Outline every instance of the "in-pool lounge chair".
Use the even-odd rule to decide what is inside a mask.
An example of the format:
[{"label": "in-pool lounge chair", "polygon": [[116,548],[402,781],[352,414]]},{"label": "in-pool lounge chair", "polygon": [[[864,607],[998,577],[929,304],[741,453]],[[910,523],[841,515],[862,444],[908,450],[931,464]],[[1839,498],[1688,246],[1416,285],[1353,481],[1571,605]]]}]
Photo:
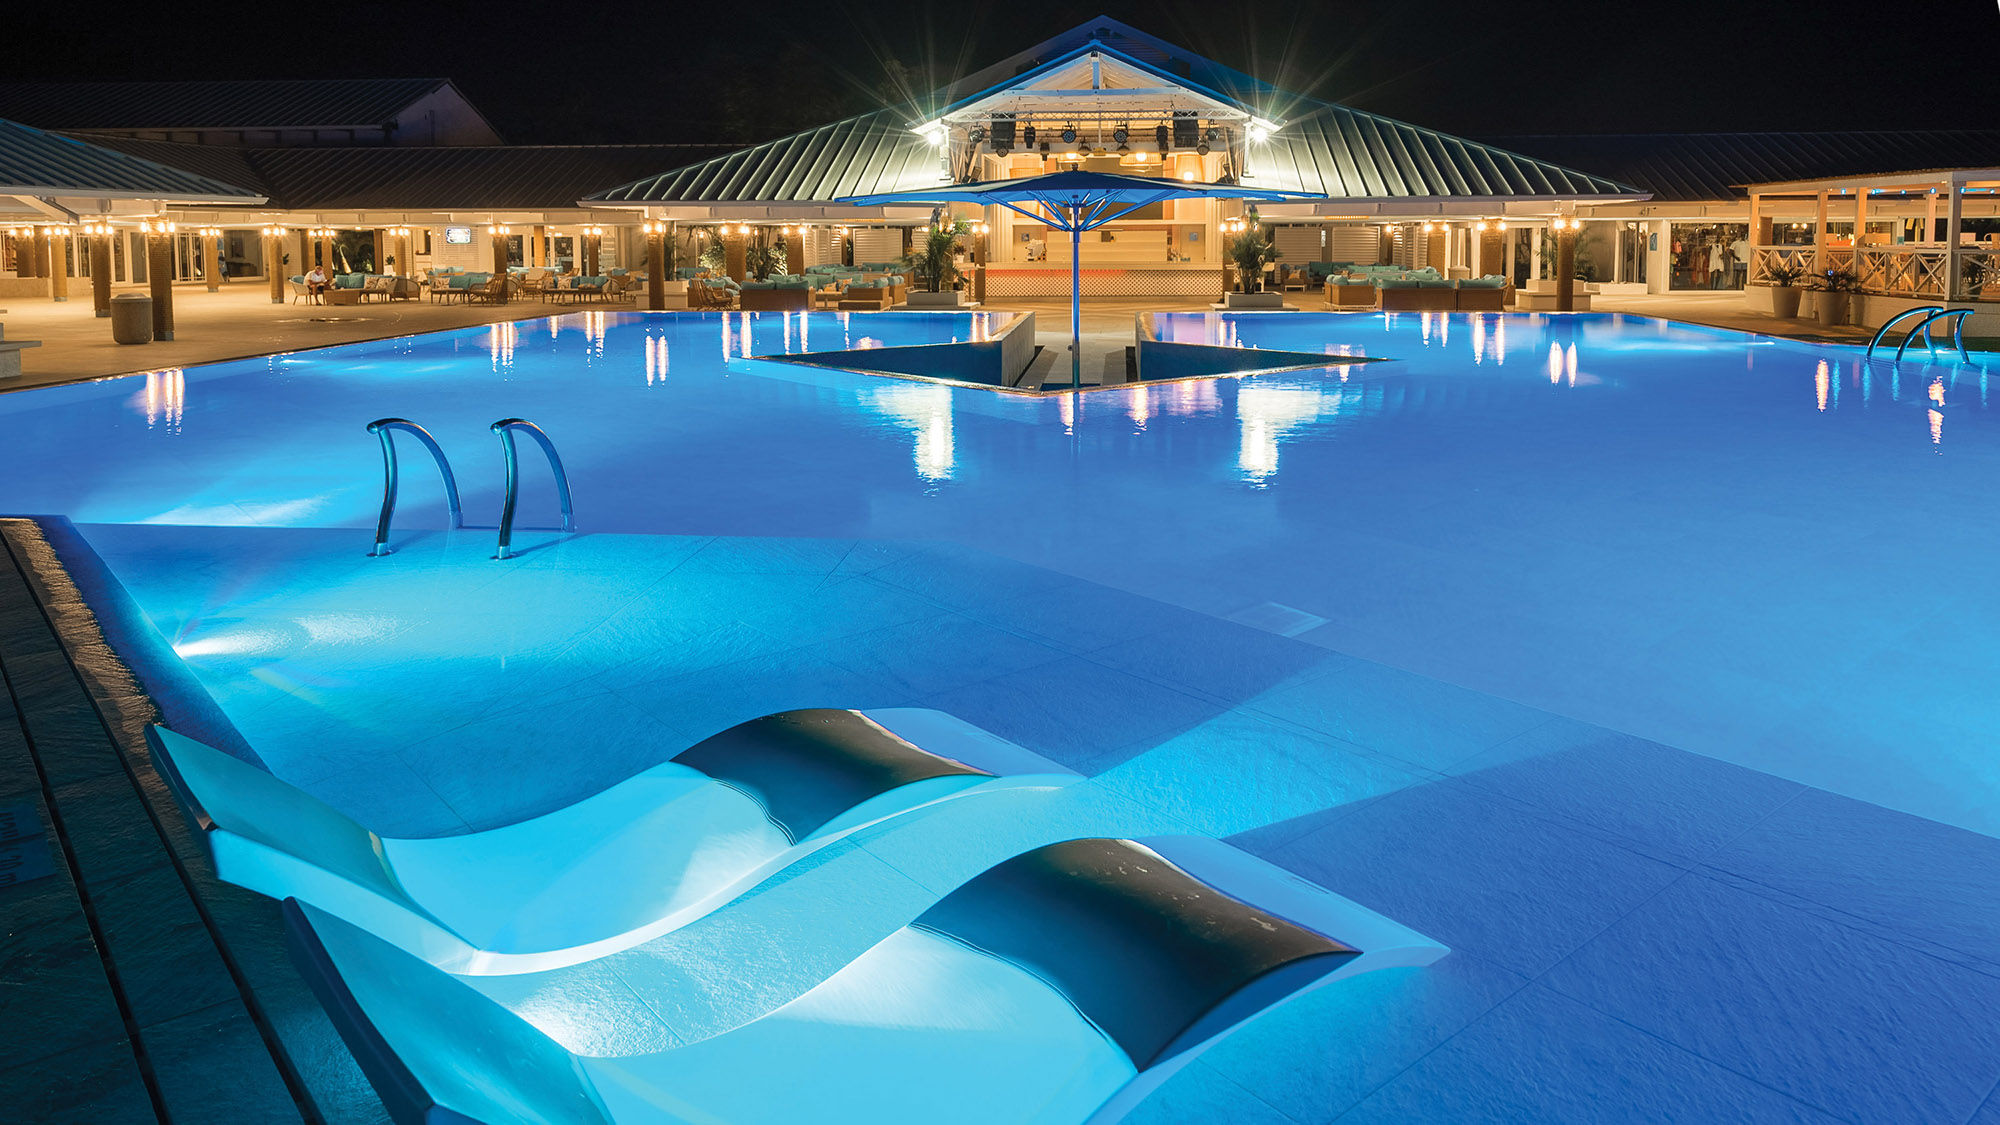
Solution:
[{"label": "in-pool lounge chair", "polygon": [[[1116,1122],[1168,1077],[1263,1011],[1339,979],[1376,968],[1428,964],[1447,950],[1414,932],[1217,841],[1177,837],[1145,840],[1079,839],[1040,848],[990,868],[791,1003],[720,1035],[654,1054],[580,1058],[465,983],[325,914],[289,901],[285,907],[293,956],[399,1125],[517,1122],[874,1125],[1075,1125]],[[572,1002],[589,1005],[587,986]]]},{"label": "in-pool lounge chair", "polygon": [[154,761],[198,827],[221,879],[275,898],[295,897],[340,916],[433,963],[464,973],[520,973],[579,962],[642,942],[708,913],[781,869],[862,827],[995,791],[1063,787],[1079,779],[1072,771],[939,711],[896,709],[871,713],[837,710],[792,710],[739,724],[589,798],[531,820],[463,835],[425,839],[384,839],[257,766],[156,726],[147,733]]}]

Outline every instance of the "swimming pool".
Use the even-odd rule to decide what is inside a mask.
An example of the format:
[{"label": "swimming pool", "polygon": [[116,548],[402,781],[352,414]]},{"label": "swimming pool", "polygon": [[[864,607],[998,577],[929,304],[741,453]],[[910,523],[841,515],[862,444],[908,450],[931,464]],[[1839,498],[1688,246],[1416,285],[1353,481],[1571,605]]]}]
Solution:
[{"label": "swimming pool", "polygon": [[[1379,984],[1281,1024],[1231,1065],[1234,1078],[1297,1119],[1366,1097],[1380,1120],[1416,1120],[1473,1085],[1452,1064],[1577,1076],[1589,1063],[1502,1057],[1524,1042],[1608,1042],[1673,1058],[1653,1073],[1721,1116],[1784,1118],[1785,1095],[1867,1119],[1963,1119],[1984,1093],[1983,970],[1917,969],[1903,944],[1870,960],[1885,976],[1828,984],[1858,939],[1792,899],[1990,964],[2000,928],[1960,876],[1986,840],[1869,811],[1879,805],[1995,836],[2000,769],[1991,763],[2000,600],[1982,574],[2000,533],[1980,519],[1999,458],[1983,369],[1862,363],[1860,353],[1614,315],[1349,314],[1165,318],[1176,339],[1383,357],[1387,362],[1038,398],[743,359],[715,318],[588,313],[0,397],[13,508],[71,515],[272,768],[388,832],[451,832],[557,806],[743,716],[795,705],[940,706],[1084,771],[1125,830],[1225,834],[1452,945],[1428,979]],[[500,502],[492,420],[519,414],[547,428],[569,464],[583,535],[516,532],[520,561],[491,562],[490,529],[446,534],[428,467],[408,461],[394,557],[365,559],[381,483],[367,420],[387,414],[428,425],[455,461],[471,524],[492,524]],[[1881,986],[1925,1020],[1875,1069],[1810,1040],[1833,994],[1878,1018]],[[1947,889],[1916,907],[1897,897],[1923,878],[1774,875],[1775,854],[1803,839],[1812,855],[1949,855]],[[1787,965],[1819,966],[1783,993],[1803,1006],[1786,1026],[1714,1010]],[[1303,1050],[1354,1035],[1355,1020],[1377,1032],[1361,1074]],[[1717,1029],[1792,1051],[1758,1065],[1706,1040]],[[521,525],[551,522],[554,492],[531,463]],[[1647,959],[1666,947],[1722,950],[1699,973]],[[731,1012],[680,1012],[675,1027],[729,1024]],[[1450,1063],[1422,1053],[1468,1024]],[[1639,995],[1661,980],[1689,981],[1690,995]]]},{"label": "swimming pool", "polygon": [[[1862,362],[1859,353],[1623,316],[1165,314],[1161,336],[1301,350],[1343,346],[1393,363],[1019,401],[965,389],[742,361],[740,319],[588,313],[6,396],[13,438],[0,458],[20,509],[62,512],[81,522],[364,527],[380,502],[378,457],[361,424],[394,414],[428,425],[455,460],[470,513],[498,510],[498,455],[485,424],[515,414],[543,424],[567,458],[586,531],[944,539],[1216,616],[1262,614],[1315,643],[1988,833],[2000,830],[2000,770],[1982,750],[2000,728],[2000,694],[1986,689],[2000,656],[1984,641],[2000,602],[1979,576],[2000,535],[1981,519],[1998,453],[1983,369]],[[980,313],[875,318],[827,313],[750,318],[757,348],[971,336]],[[440,526],[430,484],[412,471],[398,519],[403,528]],[[531,476],[522,521],[543,501]]]}]

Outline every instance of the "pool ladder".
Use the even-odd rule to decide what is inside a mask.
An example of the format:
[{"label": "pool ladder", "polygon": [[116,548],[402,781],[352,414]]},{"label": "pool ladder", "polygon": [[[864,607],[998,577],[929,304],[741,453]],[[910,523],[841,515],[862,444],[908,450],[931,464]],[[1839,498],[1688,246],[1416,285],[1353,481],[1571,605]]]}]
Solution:
[{"label": "pool ladder", "polygon": [[1971,363],[1970,357],[1963,341],[1963,327],[1965,319],[1974,313],[1974,309],[1947,309],[1942,306],[1921,306],[1905,310],[1888,319],[1878,330],[1868,345],[1866,354],[1870,357],[1894,325],[1915,316],[1924,316],[1906,335],[1895,354],[1899,362],[1911,344],[1921,337],[1933,359],[1936,355],[1936,344],[1931,335],[1930,325],[1939,320],[1951,318],[1953,331],[1952,342],[1959,353],[1962,363]]},{"label": "pool ladder", "polygon": [[[389,555],[388,537],[398,492],[399,471],[393,436],[396,431],[409,433],[422,443],[434,459],[444,484],[453,530],[464,527],[458,488],[449,461],[432,435],[420,425],[403,418],[382,418],[367,424],[367,431],[379,437],[384,459],[384,495],[370,557]],[[488,427],[501,441],[505,467],[505,490],[495,559],[504,560],[515,557],[511,547],[511,535],[517,503],[519,480],[518,460],[514,434],[518,431],[528,433],[546,453],[558,490],[565,532],[575,531],[571,491],[564,466],[551,440],[539,426],[522,418],[505,418]]]}]

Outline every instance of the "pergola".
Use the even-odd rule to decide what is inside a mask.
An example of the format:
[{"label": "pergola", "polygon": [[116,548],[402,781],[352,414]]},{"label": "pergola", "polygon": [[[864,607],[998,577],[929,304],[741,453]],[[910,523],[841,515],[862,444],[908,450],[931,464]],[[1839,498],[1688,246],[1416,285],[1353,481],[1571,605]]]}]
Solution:
[{"label": "pergola", "polygon": [[[1862,293],[1930,301],[2000,301],[2000,233],[1975,239],[1966,229],[1967,219],[2000,218],[2000,168],[1960,168],[1749,185],[1749,213],[1753,250],[1751,281],[1766,280],[1775,266],[1789,266],[1812,275],[1840,269],[1853,272]],[[1848,226],[1846,234],[1835,234],[1835,226]]]}]

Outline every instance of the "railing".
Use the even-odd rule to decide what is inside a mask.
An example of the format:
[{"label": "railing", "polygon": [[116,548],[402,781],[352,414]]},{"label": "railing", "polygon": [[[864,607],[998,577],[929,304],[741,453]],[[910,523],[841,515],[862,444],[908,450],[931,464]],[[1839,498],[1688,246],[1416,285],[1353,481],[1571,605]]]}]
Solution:
[{"label": "railing", "polygon": [[1949,253],[1941,247],[1887,246],[1883,247],[1863,247],[1859,257],[1858,279],[1861,291],[1886,295],[1941,299],[1951,299],[1948,285]]},{"label": "railing", "polygon": [[1946,310],[1940,309],[1929,314],[1908,334],[1896,353],[1899,362],[1904,352],[1914,340],[1921,336],[1932,356],[1935,356],[1935,345],[1930,336],[1930,324],[1941,319],[1953,319],[1953,343],[1960,355],[1962,363],[1970,363],[1970,357],[1963,341],[1963,326],[1965,319],[1974,314],[1975,310],[1969,309]]},{"label": "railing", "polygon": [[1815,272],[1816,247],[1809,246],[1761,246],[1753,248],[1749,280],[1753,282],[1768,282],[1775,267],[1782,267],[1788,272],[1806,275]]},{"label": "railing", "polygon": [[[1888,318],[1880,327],[1871,339],[1865,355],[1872,356],[1876,348],[1897,323],[1915,316],[1926,316],[1943,311],[1941,306],[1932,305],[1906,309]],[[1913,332],[1907,334],[1902,346],[1906,349]],[[1898,357],[1903,353],[1899,347]]]},{"label": "railing", "polygon": [[374,546],[370,553],[371,558],[391,554],[387,542],[398,491],[399,475],[398,463],[393,441],[393,432],[399,430],[410,433],[423,443],[433,457],[441,474],[454,529],[463,527],[462,511],[454,475],[443,452],[437,443],[423,427],[402,418],[385,418],[368,423],[367,431],[379,437],[384,459],[384,495],[377,526]]},{"label": "railing", "polygon": [[519,418],[509,418],[494,422],[490,428],[501,440],[505,462],[505,493],[495,558],[502,560],[514,557],[511,548],[511,531],[517,502],[519,475],[517,453],[513,434],[517,429],[526,432],[538,442],[548,459],[558,487],[564,531],[574,531],[571,491],[562,462],[548,436],[535,424]]}]

